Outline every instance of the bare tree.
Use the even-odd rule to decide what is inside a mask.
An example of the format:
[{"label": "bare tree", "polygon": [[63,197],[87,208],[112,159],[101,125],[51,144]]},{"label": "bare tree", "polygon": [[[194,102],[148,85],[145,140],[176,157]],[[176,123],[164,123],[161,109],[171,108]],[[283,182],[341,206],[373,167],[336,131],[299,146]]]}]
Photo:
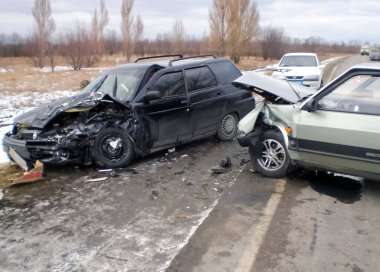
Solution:
[{"label": "bare tree", "polygon": [[32,13],[36,23],[36,29],[35,34],[38,44],[37,51],[34,56],[34,61],[35,65],[42,68],[48,45],[51,36],[55,29],[55,25],[54,21],[51,17],[51,8],[49,0],[35,0],[35,2]]},{"label": "bare tree", "polygon": [[66,42],[64,46],[63,52],[69,62],[74,70],[80,70],[84,65],[86,61],[86,57],[88,53],[88,45],[91,40],[91,33],[86,26],[82,23],[77,23],[76,27],[72,30],[66,33]]},{"label": "bare tree", "polygon": [[261,45],[262,55],[265,61],[269,58],[279,59],[283,54],[284,52],[284,31],[282,28],[278,28],[270,26],[269,26],[262,28],[261,41]]},{"label": "bare tree", "polygon": [[93,12],[91,27],[91,41],[88,47],[88,53],[86,56],[85,66],[89,67],[93,65],[99,61],[104,51],[104,32],[105,28],[109,21],[108,11],[107,11],[104,0],[100,0],[100,10],[99,15],[97,9]]},{"label": "bare tree", "polygon": [[138,15],[134,24],[134,32],[135,54],[144,55],[144,46],[143,41],[144,29],[144,25],[140,15]]},{"label": "bare tree", "polygon": [[178,20],[174,23],[173,28],[172,37],[173,49],[175,54],[183,54],[184,49],[185,37],[185,32],[186,34],[185,28],[182,22],[182,20]]},{"label": "bare tree", "polygon": [[213,5],[209,12],[209,20],[211,32],[210,35],[210,40],[212,47],[217,49],[218,55],[224,56],[226,52],[227,29],[228,5],[228,0],[213,0]]},{"label": "bare tree", "polygon": [[250,3],[250,0],[228,0],[228,50],[230,58],[237,64],[240,60],[241,55],[247,45],[256,35],[259,29],[258,21],[259,19],[259,14],[256,2]]},{"label": "bare tree", "polygon": [[120,38],[117,34],[115,30],[111,30],[113,31],[108,31],[108,32],[105,37],[105,45],[106,53],[111,55],[115,54],[120,51],[122,47]]},{"label": "bare tree", "polygon": [[131,56],[133,52],[134,46],[134,40],[133,42],[134,34],[133,29],[134,17],[132,13],[132,11],[134,0],[122,0],[121,17],[122,17],[121,30],[123,43],[123,47],[125,55],[127,59],[127,61],[130,61]]}]

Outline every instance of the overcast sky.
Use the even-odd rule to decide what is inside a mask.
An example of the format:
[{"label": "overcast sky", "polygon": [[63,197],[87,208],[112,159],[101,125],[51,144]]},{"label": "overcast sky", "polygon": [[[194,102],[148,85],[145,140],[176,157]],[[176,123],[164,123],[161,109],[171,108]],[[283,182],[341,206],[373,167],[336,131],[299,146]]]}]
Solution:
[{"label": "overcast sky", "polygon": [[[283,28],[287,36],[295,38],[307,38],[311,36],[318,36],[328,41],[343,41],[348,42],[352,40],[367,41],[371,43],[380,43],[380,36],[378,30],[380,23],[380,0],[320,0],[316,1],[308,0],[257,0],[260,17],[260,26],[269,25]],[[141,15],[145,26],[144,35],[148,38],[155,38],[157,33],[170,33],[175,20],[182,19],[188,35],[199,37],[209,33],[208,10],[213,0],[135,0],[133,13]],[[25,35],[32,32],[34,22],[31,13],[35,0],[0,0],[0,33],[10,34],[16,32]],[[83,21],[90,23],[93,10],[99,7],[100,0],[51,0],[52,10],[58,33],[74,26],[76,22]],[[108,29],[120,32],[120,16],[121,0],[106,0],[106,4],[110,18]]]}]

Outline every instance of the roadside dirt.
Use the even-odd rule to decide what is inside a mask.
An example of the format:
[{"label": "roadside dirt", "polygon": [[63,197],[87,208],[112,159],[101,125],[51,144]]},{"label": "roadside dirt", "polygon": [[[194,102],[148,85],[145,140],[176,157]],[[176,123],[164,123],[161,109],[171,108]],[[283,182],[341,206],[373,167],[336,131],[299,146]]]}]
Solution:
[{"label": "roadside dirt", "polygon": [[[47,167],[44,180],[31,184],[20,186],[14,186],[6,190],[4,199],[0,204],[0,265],[4,271],[110,271],[164,271],[173,259],[218,202],[219,198],[232,186],[239,175],[247,158],[246,150],[240,148],[235,141],[220,143],[213,137],[180,147],[171,155],[161,152],[137,161],[128,168],[109,172],[99,172],[96,168],[90,167],[82,168],[77,166],[55,167]],[[221,169],[220,163],[227,155],[232,159],[232,166],[217,174],[211,169]]]}]

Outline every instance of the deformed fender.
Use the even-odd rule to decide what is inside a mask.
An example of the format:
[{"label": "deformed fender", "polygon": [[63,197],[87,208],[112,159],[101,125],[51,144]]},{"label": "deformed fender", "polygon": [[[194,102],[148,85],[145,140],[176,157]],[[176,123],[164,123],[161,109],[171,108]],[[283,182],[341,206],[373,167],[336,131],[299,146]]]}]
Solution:
[{"label": "deformed fender", "polygon": [[[262,133],[268,128],[273,128],[279,130],[283,136],[284,142],[288,149],[289,143],[288,135],[282,122],[281,117],[277,115],[264,100],[256,105],[255,109],[249,113],[240,121],[238,126],[239,134],[237,140],[241,146],[245,146],[254,147],[259,139]],[[262,113],[263,115],[262,120],[261,118],[262,124],[258,123],[259,114]],[[272,120],[274,119],[280,120],[278,121]],[[272,119],[271,116],[276,117]]]},{"label": "deformed fender", "polygon": [[283,124],[277,122],[273,122],[271,126],[277,128],[281,133],[283,137],[284,142],[287,149],[289,146],[289,142],[288,135]]}]

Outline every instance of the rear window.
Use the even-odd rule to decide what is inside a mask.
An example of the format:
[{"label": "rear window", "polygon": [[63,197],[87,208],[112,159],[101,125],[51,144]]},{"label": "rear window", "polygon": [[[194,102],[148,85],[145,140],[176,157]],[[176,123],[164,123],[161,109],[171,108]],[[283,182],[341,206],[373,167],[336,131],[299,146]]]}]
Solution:
[{"label": "rear window", "polygon": [[226,60],[226,61],[213,62],[209,64],[208,65],[215,75],[217,79],[217,81],[221,84],[226,84],[230,83],[242,75],[241,73],[235,65],[230,62],[230,61]]},{"label": "rear window", "polygon": [[185,70],[185,75],[187,86],[188,92],[192,92],[198,90],[208,88],[217,85],[216,79],[208,67],[199,67],[197,68]]}]

